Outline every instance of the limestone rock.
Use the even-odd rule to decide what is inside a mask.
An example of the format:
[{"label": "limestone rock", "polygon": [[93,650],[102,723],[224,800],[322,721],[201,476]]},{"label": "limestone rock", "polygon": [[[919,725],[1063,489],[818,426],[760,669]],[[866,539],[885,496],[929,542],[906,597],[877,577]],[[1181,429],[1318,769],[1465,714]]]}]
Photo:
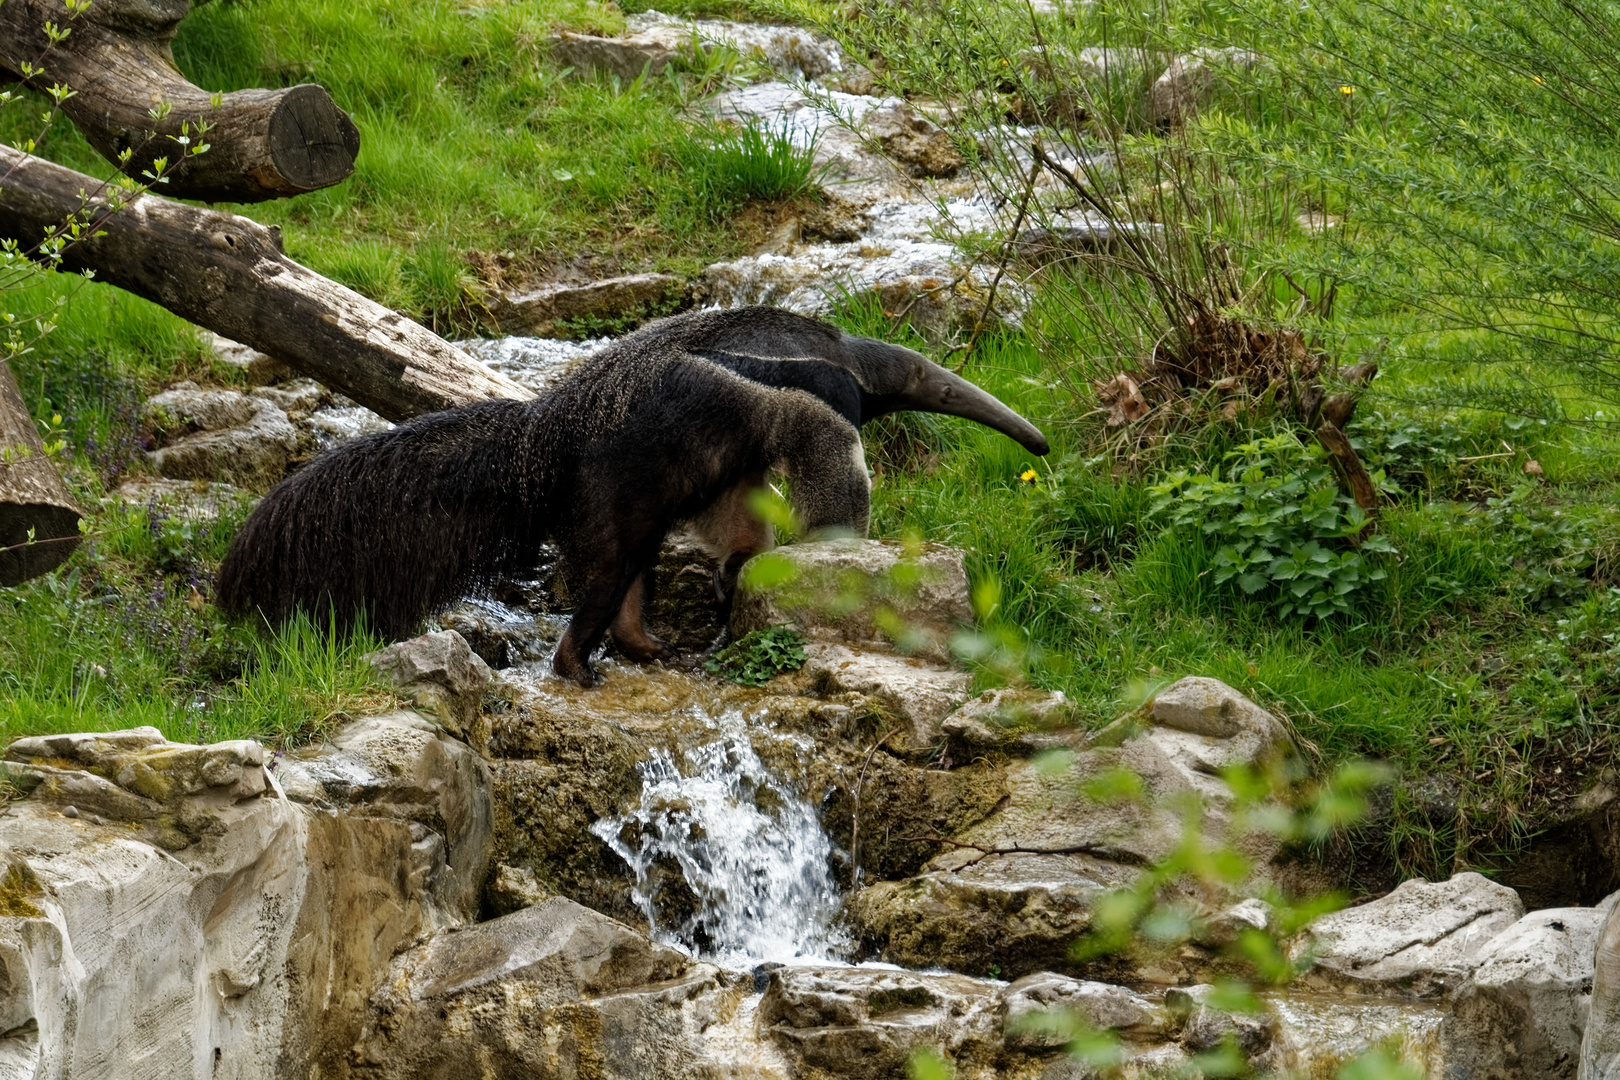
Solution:
[{"label": "limestone rock", "polygon": [[926,753],[940,741],[939,722],[958,707],[967,696],[971,679],[967,674],[939,667],[919,659],[841,646],[812,644],[806,648],[807,659],[801,674],[822,693],[859,693],[879,700],[899,724],[891,743],[897,751]]},{"label": "limestone rock", "polygon": [[1293,947],[1297,957],[1312,949],[1317,962],[1306,978],[1307,984],[1342,986],[1421,998],[1441,996],[1459,987],[1481,960],[1482,947],[1525,915],[1518,894],[1471,871],[1438,883],[1409,879],[1383,898],[1318,919]]},{"label": "limestone rock", "polygon": [[852,539],[790,545],[769,554],[770,558],[787,560],[793,576],[778,587],[739,590],[731,621],[735,636],[783,622],[795,622],[811,641],[870,646],[893,640],[888,631],[900,626],[899,644],[910,653],[940,661],[950,660],[949,637],[973,619],[962,552],[936,545],[927,545],[912,559],[898,544]]},{"label": "limestone rock", "polygon": [[404,712],[356,720],[334,734],[328,743],[315,745],[277,759],[275,773],[291,798],[340,807],[350,816],[382,817],[403,822],[411,838],[410,854],[401,867],[412,892],[444,926],[474,916],[488,861],[493,824],[490,771],[481,758],[462,743],[442,736],[413,713]]},{"label": "limestone rock", "polygon": [[498,864],[489,888],[489,897],[491,905],[498,914],[504,915],[541,903],[553,895],[541,885],[532,870],[503,864]]},{"label": "limestone rock", "polygon": [[1061,1049],[1073,1038],[1077,1020],[1093,1029],[1114,1031],[1127,1038],[1140,1040],[1166,1036],[1171,1025],[1164,1009],[1126,987],[1097,982],[1078,980],[1050,972],[1037,972],[1013,982],[1002,993],[1004,1013],[1004,1040],[1009,1049],[1044,1051]]},{"label": "limestone rock", "polygon": [[1025,757],[1046,750],[1066,748],[1079,749],[1084,745],[1083,734],[1068,731],[1071,707],[1064,693],[1004,688],[988,690],[954,711],[941,722],[940,731],[968,757],[990,749]]},{"label": "limestone rock", "polygon": [[957,975],[835,968],[791,968],[774,970],[759,1007],[760,1020],[791,1059],[804,1068],[825,1070],[832,1075],[853,1077],[904,1076],[912,1052],[927,1047],[952,1058],[992,1048],[1000,1042],[999,997],[996,984]]},{"label": "limestone rock", "polygon": [[1525,916],[1481,947],[1473,973],[1455,993],[1439,1030],[1440,1051],[1448,1074],[1477,1080],[1571,1080],[1576,1076],[1587,1019],[1598,939],[1613,899],[1601,907],[1544,909]]},{"label": "limestone rock", "polygon": [[946,132],[904,102],[895,102],[869,112],[864,122],[863,130],[867,137],[876,140],[886,154],[905,165],[914,177],[946,177],[954,175],[966,163]]},{"label": "limestone rock", "polygon": [[629,16],[626,33],[616,39],[561,31],[554,39],[552,49],[555,61],[580,71],[613,75],[627,83],[639,77],[645,69],[656,76],[674,59],[712,53],[718,48],[730,49],[771,68],[780,78],[813,79],[838,75],[842,70],[842,57],[837,43],[798,27],[757,25],[716,20],[692,20],[650,11]]},{"label": "limestone rock", "polygon": [[191,383],[182,383],[144,402],[140,418],[162,438],[164,445],[146,455],[148,463],[161,476],[170,479],[220,481],[255,491],[266,491],[282,478],[298,445],[297,432],[284,412],[268,401],[231,390],[204,390]]},{"label": "limestone rock", "polygon": [[1596,947],[1593,981],[1588,1020],[1581,1044],[1578,1074],[1580,1080],[1620,1080],[1620,904],[1610,906],[1602,925]]},{"label": "limestone rock", "polygon": [[1218,987],[1206,984],[1182,988],[1171,988],[1165,992],[1165,1006],[1171,1014],[1181,1021],[1181,1040],[1184,1047],[1195,1053],[1212,1051],[1230,1039],[1251,1061],[1271,1048],[1275,1028],[1269,1017],[1234,1011],[1220,1007]]},{"label": "limestone rock", "polygon": [[443,630],[398,643],[370,655],[367,661],[419,707],[434,717],[451,733],[466,739],[476,747],[482,747],[487,739],[487,725],[481,716],[483,694],[490,684],[491,674],[488,667],[455,630]]},{"label": "limestone rock", "polygon": [[356,1048],[356,1060],[374,1076],[399,1079],[462,1076],[471,1061],[493,1075],[635,1077],[704,1075],[694,1030],[704,1018],[685,1015],[718,989],[714,970],[565,898],[554,897],[508,915],[456,931],[441,933],[398,957],[373,1004],[373,1018]]},{"label": "limestone rock", "polygon": [[216,334],[208,334],[211,346],[219,362],[243,372],[250,384],[257,386],[269,384],[292,374],[291,369],[283,363],[248,346]]},{"label": "limestone rock", "polygon": [[490,311],[505,332],[552,336],[568,328],[567,324],[583,320],[597,324],[633,322],[669,313],[681,300],[684,289],[682,280],[674,275],[658,273],[641,273],[580,284],[562,282],[540,285],[522,293],[492,294],[489,300]]}]

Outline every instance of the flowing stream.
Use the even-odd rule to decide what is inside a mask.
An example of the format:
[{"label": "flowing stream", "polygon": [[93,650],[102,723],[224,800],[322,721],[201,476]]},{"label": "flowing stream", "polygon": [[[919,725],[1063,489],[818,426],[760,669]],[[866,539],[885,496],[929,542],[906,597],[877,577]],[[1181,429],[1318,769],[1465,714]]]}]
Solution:
[{"label": "flowing stream", "polygon": [[730,711],[720,717],[720,737],[676,755],[658,749],[640,768],[644,787],[639,805],[620,817],[598,821],[592,830],[632,867],[636,880],[632,896],[647,916],[656,938],[731,968],[749,968],[762,963],[837,961],[848,945],[837,923],[841,899],[830,871],[831,845],[812,806],[767,770],[755,750],[742,714]]}]

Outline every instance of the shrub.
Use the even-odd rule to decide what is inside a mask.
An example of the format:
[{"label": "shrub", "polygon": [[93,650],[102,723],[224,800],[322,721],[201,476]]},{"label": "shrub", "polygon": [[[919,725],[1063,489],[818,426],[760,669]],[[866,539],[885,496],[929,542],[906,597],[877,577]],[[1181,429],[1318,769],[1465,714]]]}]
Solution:
[{"label": "shrub", "polygon": [[1395,552],[1385,537],[1367,533],[1371,523],[1365,511],[1340,489],[1322,448],[1286,433],[1243,444],[1226,455],[1224,468],[1201,474],[1180,469],[1149,488],[1153,511],[1169,528],[1197,530],[1214,548],[1210,579],[1217,587],[1234,585],[1245,594],[1270,602],[1281,613],[1317,619],[1348,612],[1367,586],[1386,577],[1386,571],[1372,556]]}]

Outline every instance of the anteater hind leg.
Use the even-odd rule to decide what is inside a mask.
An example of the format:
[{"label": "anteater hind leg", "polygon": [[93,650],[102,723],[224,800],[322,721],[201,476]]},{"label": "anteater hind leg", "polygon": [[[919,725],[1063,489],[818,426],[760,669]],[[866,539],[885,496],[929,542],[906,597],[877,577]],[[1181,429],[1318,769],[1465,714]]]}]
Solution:
[{"label": "anteater hind leg", "polygon": [[645,624],[644,615],[646,600],[651,591],[653,569],[649,567],[633,581],[626,594],[610,629],[615,643],[624,655],[639,663],[670,659],[676,654],[671,647],[650,633]]}]

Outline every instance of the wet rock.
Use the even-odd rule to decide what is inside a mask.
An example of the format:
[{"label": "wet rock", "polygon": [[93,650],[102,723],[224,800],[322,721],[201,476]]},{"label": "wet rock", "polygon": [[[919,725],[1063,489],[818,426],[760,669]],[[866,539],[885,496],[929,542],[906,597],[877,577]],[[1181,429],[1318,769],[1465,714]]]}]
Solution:
[{"label": "wet rock", "polygon": [[1195,1053],[1214,1050],[1229,1041],[1235,1044],[1251,1062],[1271,1048],[1274,1033],[1273,1022],[1265,1015],[1240,1012],[1225,1008],[1219,1003],[1220,992],[1216,986],[1204,984],[1181,988],[1171,988],[1165,992],[1165,1008],[1182,1023],[1180,1037],[1184,1047]]},{"label": "wet rock", "polygon": [[373,1004],[372,1019],[355,1049],[356,1063],[380,1078],[460,1077],[471,1062],[493,1075],[527,1076],[672,1077],[704,1076],[712,1066],[699,1052],[701,1028],[717,1019],[712,1001],[719,989],[715,969],[653,942],[625,926],[566,899],[557,896],[491,921],[435,936],[398,957]]},{"label": "wet rock", "polygon": [[684,286],[681,279],[669,274],[644,273],[601,280],[584,284],[558,283],[542,285],[522,293],[492,294],[489,300],[490,311],[504,331],[552,336],[569,329],[569,324],[608,325],[627,325],[648,318],[671,313],[682,300]]},{"label": "wet rock", "polygon": [[456,630],[442,630],[392,645],[367,657],[368,662],[421,710],[434,717],[446,730],[482,750],[488,739],[488,722],[482,715],[483,696],[492,678],[488,667]]},{"label": "wet rock", "polygon": [[1161,127],[1179,127],[1212,103],[1219,70],[1250,70],[1263,62],[1259,54],[1239,48],[1202,49],[1177,58],[1155,81],[1148,94],[1148,110],[1151,123]]},{"label": "wet rock", "polygon": [[779,77],[791,79],[814,79],[841,74],[842,57],[837,43],[798,27],[749,24],[715,20],[690,20],[651,11],[630,16],[626,21],[627,33],[615,39],[562,31],[553,40],[553,58],[579,71],[609,74],[629,83],[646,70],[656,76],[673,60],[728,49],[771,68]]},{"label": "wet rock", "polygon": [[955,175],[966,162],[946,132],[905,103],[896,101],[871,111],[865,118],[863,130],[867,137],[876,141],[887,155],[904,165],[913,177],[946,177]]},{"label": "wet rock", "polygon": [[[1436,1062],[1435,1037],[1441,1017],[1441,1007],[1431,1003],[1295,990],[1265,995],[1262,1001],[1273,1024],[1273,1050],[1267,1055],[1270,1068],[1284,1076],[1335,1077],[1343,1065],[1377,1046],[1395,1052],[1404,1060],[1421,1063]],[[1440,1072],[1431,1069],[1427,1075],[1440,1076]]]},{"label": "wet rock", "polygon": [[799,626],[809,640],[870,647],[896,642],[907,653],[943,662],[950,661],[949,637],[973,620],[962,553],[939,545],[925,545],[911,558],[900,545],[874,540],[851,539],[789,545],[769,554],[772,559],[784,560],[791,569],[790,579],[773,588],[740,590],[732,616],[732,631],[737,636],[786,621]]},{"label": "wet rock", "polygon": [[1000,688],[988,691],[954,711],[941,722],[940,730],[964,759],[988,750],[1027,757],[1042,751],[1064,748],[1079,749],[1084,745],[1084,735],[1070,730],[1071,705],[1063,693]]},{"label": "wet rock", "polygon": [[1468,871],[1440,883],[1409,879],[1384,898],[1317,919],[1293,946],[1296,957],[1313,951],[1317,963],[1305,977],[1307,985],[1338,986],[1421,998],[1442,996],[1460,986],[1480,961],[1481,948],[1525,914],[1517,893]]},{"label": "wet rock", "polygon": [[1599,908],[1557,908],[1531,912],[1481,947],[1474,971],[1455,993],[1439,1030],[1439,1050],[1448,1076],[1480,1080],[1553,1080],[1576,1077],[1590,1002],[1596,950],[1603,922],[1613,904],[1613,900]]},{"label": "wet rock", "polygon": [[290,797],[313,805],[340,808],[348,815],[386,818],[404,822],[411,838],[410,855],[400,869],[409,876],[410,891],[440,914],[439,922],[446,925],[474,916],[488,863],[493,823],[490,773],[482,758],[459,741],[445,737],[414,713],[403,712],[354,720],[327,741],[278,758],[274,772]]},{"label": "wet rock", "polygon": [[[828,797],[819,800],[824,828],[858,862],[865,874],[880,879],[901,877],[915,873],[938,853],[938,845],[918,840],[932,836],[952,836],[989,816],[1007,793],[1000,771],[982,761],[951,769],[917,768],[880,751],[862,762],[839,763],[840,784],[827,783]],[[861,826],[858,838],[853,829],[854,791],[858,789]]]},{"label": "wet rock", "polygon": [[1125,1037],[1140,1041],[1159,1038],[1169,1034],[1170,1023],[1166,1010],[1125,987],[1104,983],[1078,980],[1050,972],[1040,972],[1020,978],[1002,991],[1004,1040],[1009,1049],[1028,1051],[1060,1050],[1074,1037],[1078,1021],[1091,1029],[1115,1031]]},{"label": "wet rock", "polygon": [[553,895],[539,883],[532,870],[498,864],[488,890],[490,905],[498,915],[504,915],[539,904]]},{"label": "wet rock", "polygon": [[926,1047],[953,1059],[993,1054],[1000,1042],[998,985],[957,975],[832,968],[794,968],[775,969],[759,1007],[760,1021],[799,1069],[818,1069],[839,1077],[904,1077],[912,1052]]},{"label": "wet rock", "polygon": [[961,872],[934,870],[897,882],[877,882],[854,893],[845,907],[866,944],[888,962],[917,967],[943,967],[976,975],[1016,977],[1035,971],[1070,968],[1069,945],[1091,925],[1092,905],[1109,890],[1127,885],[1136,876],[1131,869],[1097,860],[1009,855],[993,857]]},{"label": "wet rock", "polygon": [[164,445],[145,456],[153,470],[167,479],[219,481],[255,491],[266,491],[282,478],[298,445],[297,433],[284,412],[268,401],[230,390],[204,390],[191,383],[182,383],[144,402],[140,421],[155,432]]},{"label": "wet rock", "polygon": [[713,585],[714,560],[702,545],[684,535],[666,541],[654,571],[654,587],[645,609],[646,624],[653,634],[681,653],[703,653],[718,639],[726,628],[725,611]]},{"label": "wet rock", "polygon": [[898,728],[890,743],[897,752],[928,756],[940,742],[939,722],[958,707],[967,696],[971,678],[965,673],[946,669],[915,658],[832,645],[812,644],[806,648],[807,659],[801,673],[820,693],[859,693],[878,700],[894,719]]},{"label": "wet rock", "polygon": [[292,418],[293,414],[307,414],[332,403],[332,395],[327,389],[311,379],[299,378],[285,381],[275,385],[260,386],[249,392],[249,396],[269,403],[286,413]]}]

